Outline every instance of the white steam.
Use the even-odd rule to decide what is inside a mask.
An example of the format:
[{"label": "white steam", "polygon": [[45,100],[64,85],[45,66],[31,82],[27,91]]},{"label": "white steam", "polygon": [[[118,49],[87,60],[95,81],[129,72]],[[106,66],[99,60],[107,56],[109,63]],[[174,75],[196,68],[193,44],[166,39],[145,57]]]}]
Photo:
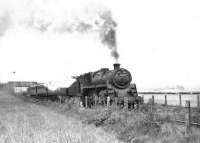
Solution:
[{"label": "white steam", "polygon": [[[21,0],[20,2],[16,0],[10,0],[3,3],[0,2],[0,61],[1,69],[3,69],[0,74],[0,81],[15,80],[36,80],[43,81],[60,80],[58,81],[70,80],[66,83],[71,84],[70,78],[72,75],[76,75],[82,72],[88,72],[88,67],[91,67],[91,60],[96,58],[97,64],[101,65],[103,60],[108,60],[106,57],[106,48],[101,48],[105,46],[110,48],[112,56],[115,50],[116,52],[116,42],[111,35],[111,39],[108,35],[109,31],[116,29],[116,22],[113,20],[111,12],[109,9],[102,5],[87,2],[80,4],[80,1],[67,2],[64,0]],[[85,67],[80,67],[80,60],[83,62]],[[105,54],[104,58],[100,57],[98,53]],[[96,69],[94,64],[92,68]],[[114,44],[110,45],[113,41],[114,40]],[[88,55],[91,59],[87,59]],[[12,71],[16,72],[14,75]]]}]

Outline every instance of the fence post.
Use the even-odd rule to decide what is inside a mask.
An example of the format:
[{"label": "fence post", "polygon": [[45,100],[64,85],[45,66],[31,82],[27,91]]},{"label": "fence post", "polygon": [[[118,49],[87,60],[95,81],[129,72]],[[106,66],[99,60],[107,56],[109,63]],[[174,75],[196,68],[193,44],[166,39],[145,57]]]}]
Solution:
[{"label": "fence post", "polygon": [[154,105],[155,104],[154,99],[154,95],[152,95],[152,105]]},{"label": "fence post", "polygon": [[186,107],[185,120],[185,136],[187,137],[189,135],[190,131],[190,126],[191,118],[190,105],[190,101],[187,100],[186,103],[185,107],[186,105],[185,109]]},{"label": "fence post", "polygon": [[46,88],[46,96],[48,96],[48,88]]},{"label": "fence post", "polygon": [[86,95],[85,97],[85,106],[87,109],[88,105],[88,100]]},{"label": "fence post", "polygon": [[115,101],[116,106],[118,103],[118,97],[114,97]]},{"label": "fence post", "polygon": [[[78,98],[79,102],[79,107],[82,107],[82,103],[80,95]],[[65,103],[66,98],[64,101]]]},{"label": "fence post", "polygon": [[167,95],[165,95],[165,106],[167,106]]},{"label": "fence post", "polygon": [[181,95],[179,92],[179,105],[182,106],[182,102]]},{"label": "fence post", "polygon": [[38,89],[36,85],[36,98],[38,95]]},{"label": "fence post", "polygon": [[198,94],[197,97],[197,107],[200,108],[200,98]]},{"label": "fence post", "polygon": [[144,95],[142,95],[142,101],[144,104]]},{"label": "fence post", "polygon": [[110,96],[108,96],[107,99],[107,107],[111,106],[110,105]]},{"label": "fence post", "polygon": [[97,98],[98,98],[96,94],[94,96],[95,100],[94,98],[95,102],[95,107],[97,107]]},{"label": "fence post", "polygon": [[128,109],[128,97],[124,97],[124,108],[127,109]]}]

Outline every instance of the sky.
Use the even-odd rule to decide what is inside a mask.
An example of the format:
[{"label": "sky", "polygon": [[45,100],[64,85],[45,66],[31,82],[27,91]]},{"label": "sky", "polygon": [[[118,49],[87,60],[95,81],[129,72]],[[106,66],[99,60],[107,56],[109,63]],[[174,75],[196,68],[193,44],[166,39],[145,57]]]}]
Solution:
[{"label": "sky", "polygon": [[[200,69],[199,65],[200,57],[199,55],[200,51],[200,1],[170,0],[166,1],[154,0],[142,0],[138,1],[132,0],[126,0],[126,2],[121,0],[60,0],[0,0],[0,81],[22,80],[27,81],[31,80],[43,82],[53,86],[69,86],[73,81],[72,76],[76,76],[86,72],[95,71],[103,67],[113,68],[112,65],[117,61],[111,56],[112,48],[108,44],[102,43],[102,37],[99,36],[102,29],[102,23],[107,19],[115,22],[117,52],[119,53],[118,61],[122,67],[127,69],[131,72],[133,79],[139,89],[150,88],[158,88],[176,86],[178,85],[187,88],[200,88]],[[106,18],[100,17],[106,13],[110,16]]]}]

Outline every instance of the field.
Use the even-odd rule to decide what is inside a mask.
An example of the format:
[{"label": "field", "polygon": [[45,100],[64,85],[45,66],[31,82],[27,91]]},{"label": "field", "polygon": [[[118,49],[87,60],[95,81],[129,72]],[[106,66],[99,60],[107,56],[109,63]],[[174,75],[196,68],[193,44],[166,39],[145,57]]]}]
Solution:
[{"label": "field", "polygon": [[15,97],[9,94],[4,92],[0,92],[0,142],[3,143],[118,143],[118,141],[113,134],[108,134],[100,128],[97,128],[92,125],[83,125],[80,121],[73,118],[68,115],[64,115],[44,106],[34,104]]},{"label": "field", "polygon": [[[185,128],[183,124],[178,124],[173,121],[174,115],[173,113],[177,113],[177,115],[181,117],[185,113],[184,108],[180,107],[172,107],[174,108],[157,105],[151,109],[148,105],[141,106],[139,110],[128,111],[115,106],[112,106],[108,108],[102,107],[98,107],[91,109],[78,108],[73,103],[73,101],[69,101],[65,104],[61,104],[48,102],[42,103],[38,103],[53,109],[62,114],[69,115],[74,118],[80,121],[86,125],[94,125],[98,128],[100,128],[107,132],[107,134],[114,134],[120,141],[130,143],[200,143],[200,129],[192,127],[189,135],[185,137]],[[198,120],[200,117],[200,110],[195,110],[195,114]]]},{"label": "field", "polygon": [[[183,109],[182,108],[166,109],[166,107],[160,106],[156,106],[151,109],[146,105],[142,106],[139,110],[128,111],[115,106],[112,106],[108,108],[104,107],[97,107],[93,109],[87,109],[78,107],[73,100],[69,100],[65,104],[61,104],[53,102],[35,102],[34,100],[24,97],[19,96],[19,97],[0,92],[0,142],[13,143],[30,143],[71,143],[116,143],[120,142],[133,143],[200,143],[200,131],[198,128],[192,127],[190,134],[185,137],[185,129],[183,125],[172,122],[173,115],[170,113],[176,112],[184,114]],[[198,109],[195,114],[200,114]]]}]

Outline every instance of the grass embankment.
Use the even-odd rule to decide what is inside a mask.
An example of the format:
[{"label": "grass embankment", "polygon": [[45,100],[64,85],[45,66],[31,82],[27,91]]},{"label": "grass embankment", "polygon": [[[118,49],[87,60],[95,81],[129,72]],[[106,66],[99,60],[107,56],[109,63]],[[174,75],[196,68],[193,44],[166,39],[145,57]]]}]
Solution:
[{"label": "grass embankment", "polygon": [[25,102],[21,99],[15,97],[6,93],[0,92],[0,142],[3,143],[118,143],[118,141],[113,134],[108,134],[100,128],[97,128],[93,125],[86,125],[82,123],[78,120],[70,116],[70,114],[65,116],[56,111],[51,109],[44,106],[37,105],[29,102]]},{"label": "grass embankment", "polygon": [[[118,142],[118,139],[124,142],[133,143],[200,143],[200,131],[192,127],[192,133],[187,137],[184,136],[184,126],[171,122],[174,112],[184,114],[182,108],[177,108],[166,110],[166,108],[161,106],[151,109],[147,106],[143,106],[140,111],[136,110],[130,112],[113,106],[109,109],[99,107],[95,109],[87,109],[79,108],[70,101],[64,104],[61,104],[53,102],[38,102],[37,104],[33,104],[29,98],[25,98],[17,99],[13,97],[13,99],[5,102],[0,102],[0,129],[0,142],[7,142],[15,143],[24,142],[45,142],[53,143],[51,142],[64,143],[100,143],[98,142],[107,143]],[[199,114],[198,110],[195,114]],[[26,102],[22,102],[23,99]]]},{"label": "grass embankment", "polygon": [[[166,107],[160,106],[155,107],[151,109],[147,106],[140,107],[140,110],[127,111],[114,106],[109,109],[99,107],[95,109],[83,109],[75,107],[69,102],[65,104],[51,103],[45,103],[53,109],[65,115],[70,116],[77,119],[77,120],[81,120],[84,124],[92,124],[96,126],[96,127],[100,127],[104,129],[107,133],[111,133],[116,135],[118,139],[125,142],[132,143],[200,143],[200,130],[192,128],[191,133],[188,137],[185,137],[185,130],[183,125],[179,125],[171,121],[174,117],[173,113],[184,113],[182,108],[175,108],[166,110]],[[196,113],[200,114],[198,110]]]}]

